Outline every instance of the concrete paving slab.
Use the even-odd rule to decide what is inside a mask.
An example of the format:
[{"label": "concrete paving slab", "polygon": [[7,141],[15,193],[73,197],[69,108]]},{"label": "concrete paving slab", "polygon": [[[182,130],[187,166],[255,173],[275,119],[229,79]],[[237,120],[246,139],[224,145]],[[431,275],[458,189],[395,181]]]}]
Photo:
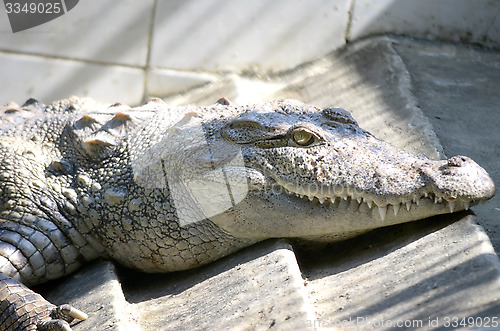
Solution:
[{"label": "concrete paving slab", "polygon": [[438,217],[393,227],[376,230],[345,242],[329,246],[318,254],[318,250],[299,253],[303,274],[308,281],[306,286],[316,313],[316,324],[326,329],[337,327],[348,330],[389,330],[394,328],[432,330],[445,327],[453,320],[469,319],[468,326],[474,329],[500,315],[500,265],[487,236],[475,222],[475,216],[462,213]]},{"label": "concrete paving slab", "polygon": [[74,330],[185,330],[202,329],[239,330],[244,329],[263,330],[275,327],[288,330],[301,330],[306,321],[313,321],[314,317],[292,247],[284,241],[270,240],[241,251],[229,257],[198,269],[168,274],[158,275],[139,273],[120,267],[119,277],[112,262],[101,262],[95,263],[65,280],[63,284],[51,283],[38,288],[47,299],[56,304],[69,303],[89,314],[89,320],[71,325]]},{"label": "concrete paving slab", "polygon": [[195,329],[244,330],[264,330],[276,328],[284,330],[299,330],[304,321],[313,319],[313,312],[310,306],[294,253],[290,245],[282,241],[267,241],[205,267],[191,271],[151,277],[143,274],[139,281],[135,276],[130,287],[125,284],[125,294],[133,309],[141,312],[139,321],[143,330],[191,330]]},{"label": "concrete paving slab", "polygon": [[68,303],[88,314],[89,318],[85,321],[72,323],[72,330],[76,331],[91,330],[138,330],[136,323],[134,321],[135,316],[133,311],[128,309],[128,305],[126,301],[113,263],[108,261],[92,263],[81,271],[67,278],[63,283],[57,281],[40,286],[40,292],[48,300],[57,305]]}]

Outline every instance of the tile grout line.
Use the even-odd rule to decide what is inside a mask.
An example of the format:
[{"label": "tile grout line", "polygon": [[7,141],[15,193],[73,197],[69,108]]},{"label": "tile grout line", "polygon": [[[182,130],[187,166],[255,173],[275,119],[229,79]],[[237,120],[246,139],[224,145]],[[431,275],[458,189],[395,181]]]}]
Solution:
[{"label": "tile grout line", "polygon": [[346,45],[350,40],[350,34],[352,25],[353,13],[354,9],[354,5],[356,0],[350,0],[349,8],[347,12],[348,16],[344,39]]},{"label": "tile grout line", "polygon": [[144,66],[120,63],[116,63],[104,61],[92,60],[67,57],[51,55],[35,53],[15,51],[6,49],[0,49],[0,54],[4,54],[25,56],[29,57],[42,58],[50,60],[58,60],[72,62],[77,62],[87,64],[122,67],[136,69],[140,69],[144,70]]},{"label": "tile grout line", "polygon": [[153,38],[155,24],[156,14],[158,4],[158,0],[154,0],[151,13],[151,18],[150,25],[148,33],[147,48],[146,61],[145,65],[143,69],[143,94],[142,98],[144,102],[148,96],[148,79],[149,75],[151,58]]}]

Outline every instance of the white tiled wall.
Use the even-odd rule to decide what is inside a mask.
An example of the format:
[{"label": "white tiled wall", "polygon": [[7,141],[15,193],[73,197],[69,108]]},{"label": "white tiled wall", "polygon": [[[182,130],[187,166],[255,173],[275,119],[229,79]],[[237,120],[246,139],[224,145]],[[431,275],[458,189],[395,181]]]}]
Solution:
[{"label": "white tiled wall", "polygon": [[144,70],[122,66],[87,63],[79,61],[48,58],[38,56],[0,52],[0,103],[4,104],[11,100],[21,104],[30,97],[35,97],[46,103],[65,97],[73,95],[84,96],[90,96],[103,102],[124,101],[122,102],[139,101],[143,98],[144,82]]},{"label": "white tiled wall", "polygon": [[138,104],[149,95],[166,96],[216,80],[219,74],[230,72],[278,72],[320,57],[344,45],[346,40],[352,41],[373,34],[390,33],[429,38],[469,42],[500,49],[500,0],[329,0],[140,0],[84,0],[63,16],[40,26],[12,34],[4,8],[0,3],[0,105],[10,101],[21,103],[29,97],[36,97],[46,102],[72,95],[86,95],[105,102],[120,101],[131,104]]},{"label": "white tiled wall", "polygon": [[254,66],[264,70],[277,71],[292,67],[319,55],[324,54],[344,44],[348,16],[349,0],[262,0],[198,1],[179,1],[159,0],[156,12],[151,52],[151,66],[185,70],[238,70],[246,66]]},{"label": "white tiled wall", "polygon": [[481,44],[485,46],[498,48],[500,44],[500,1],[496,0],[392,0],[356,0],[353,5],[351,30],[349,32],[349,38],[355,40],[368,35],[390,33],[429,39],[439,39],[457,42],[474,43]]},{"label": "white tiled wall", "polygon": [[14,51],[89,61],[138,66],[145,66],[147,59],[149,32],[152,21],[155,1],[151,0],[132,1],[128,0],[84,0],[79,2],[77,6],[66,14],[52,21],[34,28],[13,34],[10,30],[5,13],[0,3],[1,32],[0,37],[0,49]]}]

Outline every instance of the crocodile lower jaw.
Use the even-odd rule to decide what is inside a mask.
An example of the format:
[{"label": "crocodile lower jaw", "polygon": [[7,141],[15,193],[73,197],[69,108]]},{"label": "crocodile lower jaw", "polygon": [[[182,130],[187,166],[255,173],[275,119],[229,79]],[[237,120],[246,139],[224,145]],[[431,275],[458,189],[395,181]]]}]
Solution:
[{"label": "crocodile lower jaw", "polygon": [[432,193],[424,193],[420,196],[416,196],[410,200],[404,200],[398,203],[377,204],[375,201],[367,197],[344,194],[337,196],[332,196],[328,197],[324,196],[318,196],[310,194],[300,194],[287,189],[285,189],[288,195],[297,197],[310,202],[316,202],[322,205],[334,207],[338,207],[343,200],[350,204],[356,201],[358,205],[358,209],[361,208],[363,204],[371,210],[377,208],[381,219],[385,220],[387,213],[391,210],[396,217],[404,207],[408,213],[413,209],[418,208],[425,203],[433,203],[440,206],[447,207],[450,213],[461,210],[468,210],[471,204],[476,204],[472,201],[462,199],[460,200],[450,197],[447,198],[439,197]]}]

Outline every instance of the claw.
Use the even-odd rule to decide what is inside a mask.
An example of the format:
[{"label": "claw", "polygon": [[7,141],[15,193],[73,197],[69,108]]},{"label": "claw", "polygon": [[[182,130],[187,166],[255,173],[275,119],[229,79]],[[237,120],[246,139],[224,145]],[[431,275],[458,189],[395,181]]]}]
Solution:
[{"label": "claw", "polygon": [[71,309],[68,315],[76,319],[81,320],[86,320],[88,317],[88,315],[80,310],[73,307],[71,307]]},{"label": "claw", "polygon": [[70,322],[74,320],[75,319],[81,320],[85,320],[89,317],[88,316],[87,314],[75,308],[68,304],[63,304],[53,309],[51,314],[52,318],[57,319],[61,319]]},{"label": "claw", "polygon": [[64,304],[57,307],[53,308],[50,315],[52,319],[48,320],[39,321],[37,324],[37,330],[46,331],[70,331],[72,330],[69,324],[75,319],[82,320],[86,320],[88,317],[88,315],[81,311],[75,308],[68,304]]}]

